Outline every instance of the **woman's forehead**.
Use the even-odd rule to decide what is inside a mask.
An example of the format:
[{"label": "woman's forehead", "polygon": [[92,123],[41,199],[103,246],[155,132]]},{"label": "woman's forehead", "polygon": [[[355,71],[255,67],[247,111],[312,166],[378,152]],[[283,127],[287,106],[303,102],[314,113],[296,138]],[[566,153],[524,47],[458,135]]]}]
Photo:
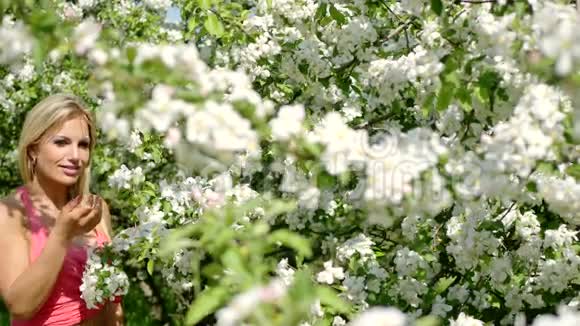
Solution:
[{"label": "woman's forehead", "polygon": [[58,136],[62,136],[70,138],[85,138],[89,139],[90,137],[89,127],[87,121],[81,116],[69,118],[51,128],[47,132],[47,136],[52,137]]}]

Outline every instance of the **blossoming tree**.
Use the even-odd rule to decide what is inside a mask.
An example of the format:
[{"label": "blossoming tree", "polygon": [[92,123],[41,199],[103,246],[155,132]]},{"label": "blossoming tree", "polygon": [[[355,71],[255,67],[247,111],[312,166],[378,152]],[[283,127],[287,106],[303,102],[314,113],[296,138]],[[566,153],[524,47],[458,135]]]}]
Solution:
[{"label": "blossoming tree", "polygon": [[[576,234],[580,219],[580,105],[575,89],[579,84],[580,38],[575,32],[580,23],[573,1],[269,0],[144,0],[82,1],[0,1],[3,16],[0,28],[0,134],[2,138],[0,176],[7,192],[20,181],[14,174],[17,132],[26,110],[46,94],[67,90],[83,97],[94,110],[99,122],[100,141],[94,162],[92,188],[110,202],[117,233],[111,247],[92,251],[81,290],[88,307],[131,288],[124,305],[132,307],[145,300],[154,307],[150,316],[127,316],[180,324],[263,325],[365,325],[518,323],[551,324],[561,319],[577,320],[580,260]],[[169,5],[180,7],[181,22],[169,25],[163,19]]]}]

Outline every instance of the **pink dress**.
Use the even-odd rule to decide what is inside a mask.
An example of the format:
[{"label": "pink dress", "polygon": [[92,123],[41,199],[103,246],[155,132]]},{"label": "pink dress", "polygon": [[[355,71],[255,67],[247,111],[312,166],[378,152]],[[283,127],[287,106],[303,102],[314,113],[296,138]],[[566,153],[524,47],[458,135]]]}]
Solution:
[{"label": "pink dress", "polygon": [[[60,272],[52,290],[47,299],[35,315],[27,320],[13,320],[11,326],[65,326],[76,325],[97,315],[105,306],[89,310],[81,297],[81,293],[79,288],[82,283],[82,277],[87,258],[86,247],[82,247],[71,245],[68,249]],[[22,186],[17,190],[21,197],[31,229],[31,237],[29,258],[31,263],[39,257],[46,243],[49,233],[46,227],[42,224],[32,203],[26,187]],[[95,230],[97,244],[101,246],[108,241],[107,235]],[[119,298],[114,302],[121,302]]]}]

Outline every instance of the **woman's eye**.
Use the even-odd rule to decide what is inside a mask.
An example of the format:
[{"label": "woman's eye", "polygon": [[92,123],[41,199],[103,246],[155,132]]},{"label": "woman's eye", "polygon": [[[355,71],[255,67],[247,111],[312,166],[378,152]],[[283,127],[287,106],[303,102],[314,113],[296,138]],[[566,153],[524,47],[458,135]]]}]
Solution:
[{"label": "woman's eye", "polygon": [[87,143],[80,143],[79,146],[83,148],[89,148],[89,144]]},{"label": "woman's eye", "polygon": [[56,144],[60,146],[65,145],[66,145],[66,141],[62,140],[58,140],[54,142]]}]

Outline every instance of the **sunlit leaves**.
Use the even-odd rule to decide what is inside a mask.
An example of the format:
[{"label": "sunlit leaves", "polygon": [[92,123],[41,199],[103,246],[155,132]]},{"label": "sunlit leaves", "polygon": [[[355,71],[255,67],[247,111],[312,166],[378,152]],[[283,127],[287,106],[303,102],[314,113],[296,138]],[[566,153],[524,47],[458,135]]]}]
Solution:
[{"label": "sunlit leaves", "polygon": [[224,34],[224,29],[223,25],[218,18],[213,12],[210,12],[207,16],[204,26],[209,33],[217,37],[219,37]]}]

